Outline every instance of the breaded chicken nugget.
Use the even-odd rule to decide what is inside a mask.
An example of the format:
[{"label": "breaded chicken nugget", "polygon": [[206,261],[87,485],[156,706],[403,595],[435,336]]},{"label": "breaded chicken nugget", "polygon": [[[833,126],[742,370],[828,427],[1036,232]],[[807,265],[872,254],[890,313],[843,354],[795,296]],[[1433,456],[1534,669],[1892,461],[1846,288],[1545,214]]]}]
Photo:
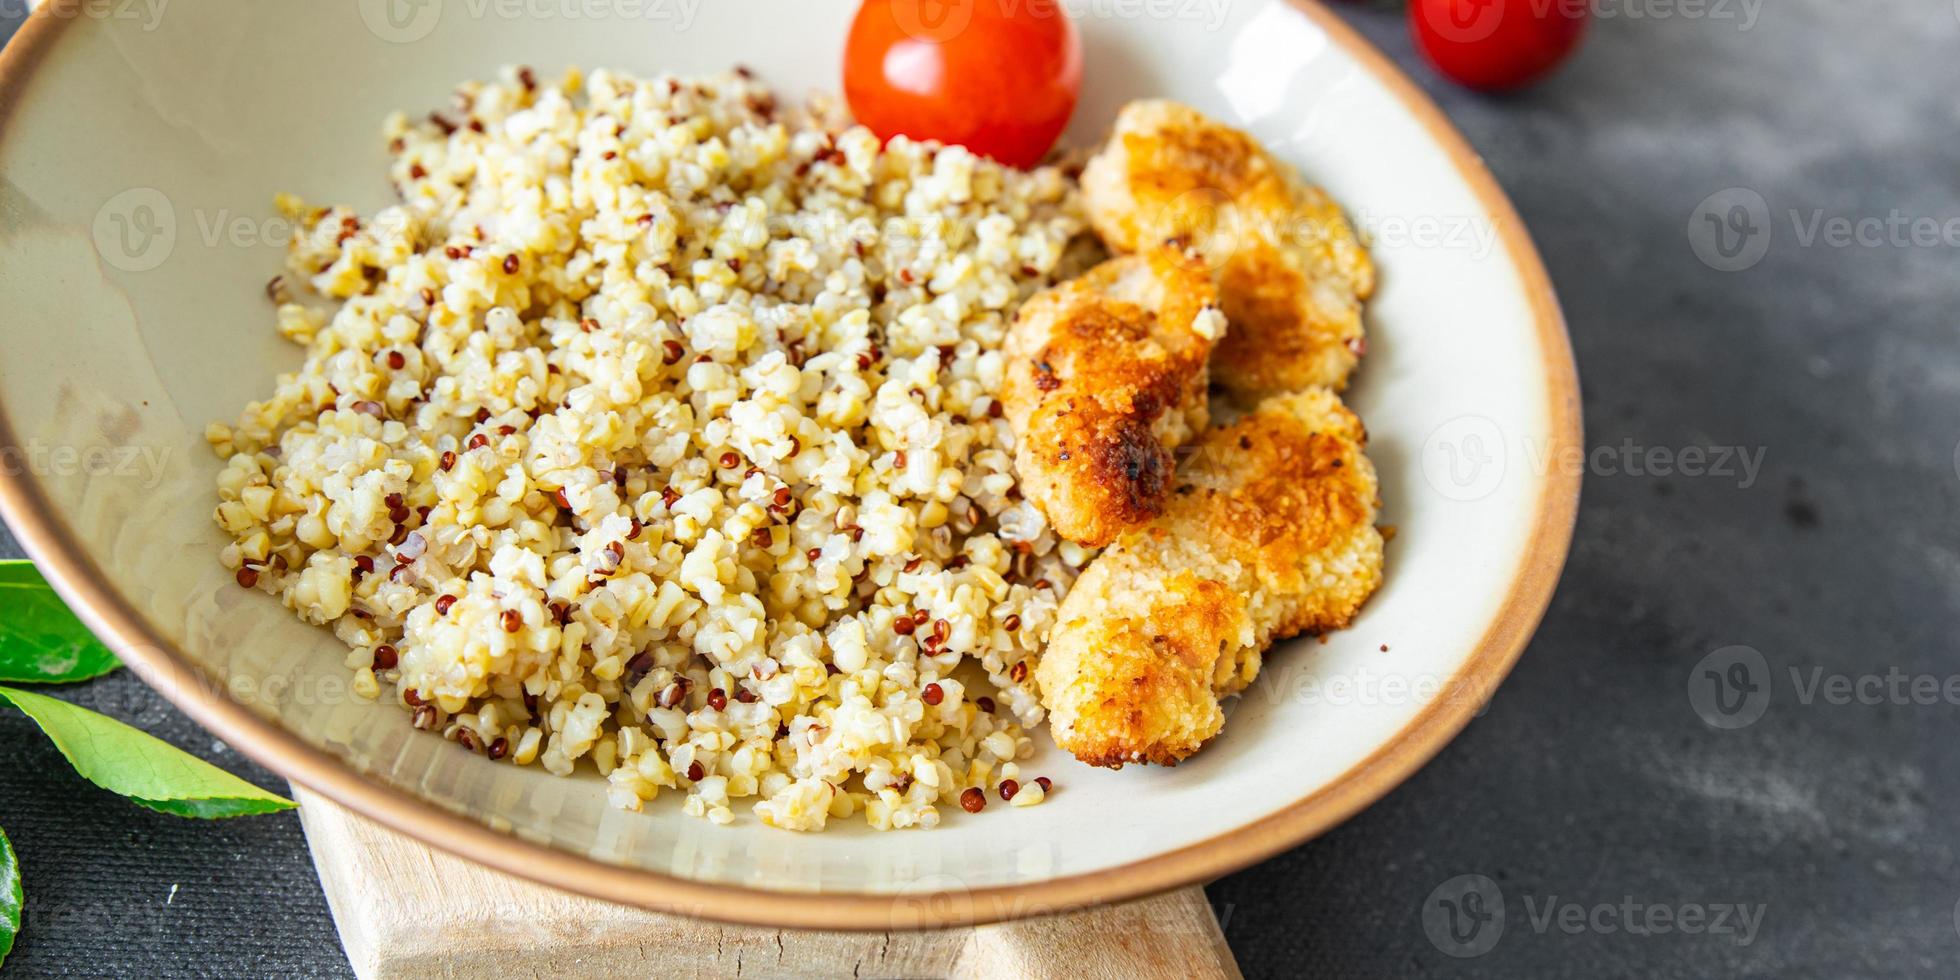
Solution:
[{"label": "breaded chicken nugget", "polygon": [[1338,206],[1321,190],[1305,183],[1247,134],[1214,121],[1179,103],[1151,100],[1130,103],[1120,114],[1112,138],[1084,169],[1082,184],[1091,223],[1112,249],[1126,253],[1174,239],[1195,247],[1218,274],[1221,304],[1231,326],[1212,363],[1213,378],[1236,393],[1254,398],[1318,385],[1341,389],[1364,349],[1360,304],[1374,292],[1374,265]]},{"label": "breaded chicken nugget", "polygon": [[1226,327],[1213,287],[1200,262],[1180,251],[1160,246],[1141,255],[1111,260],[1024,303],[1003,345],[1008,366],[1001,396],[1004,413],[1017,437],[1016,472],[1022,490],[1063,538],[1098,547],[1162,513],[1176,465],[1171,452],[1208,425],[1206,363],[1215,342]]},{"label": "breaded chicken nugget", "polygon": [[1056,742],[1085,763],[1114,767],[1135,761],[1172,765],[1196,752],[1223,724],[1220,699],[1241,690],[1257,676],[1263,652],[1278,638],[1344,628],[1382,580],[1383,538],[1374,525],[1378,508],[1376,473],[1362,451],[1367,437],[1360,421],[1324,388],[1271,399],[1235,424],[1206,433],[1197,443],[1164,517],[1105,551],[1083,573],[1065,597],[1036,676]]}]

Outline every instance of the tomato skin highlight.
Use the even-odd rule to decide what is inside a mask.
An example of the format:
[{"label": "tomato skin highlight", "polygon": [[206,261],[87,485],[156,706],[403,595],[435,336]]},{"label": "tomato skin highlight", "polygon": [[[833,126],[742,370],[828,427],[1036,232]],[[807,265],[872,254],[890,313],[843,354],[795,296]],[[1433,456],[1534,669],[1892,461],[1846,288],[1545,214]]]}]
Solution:
[{"label": "tomato skin highlight", "polygon": [[965,146],[1009,166],[1028,168],[1043,160],[1066,126],[1079,98],[1083,67],[1081,40],[1076,26],[1057,0],[864,0],[851,27],[844,57],[844,93],[855,118],[885,140],[898,135]]},{"label": "tomato skin highlight", "polygon": [[1471,89],[1495,92],[1517,90],[1540,80],[1566,61],[1579,46],[1590,22],[1589,0],[1409,0],[1410,26],[1418,48],[1441,74]]}]

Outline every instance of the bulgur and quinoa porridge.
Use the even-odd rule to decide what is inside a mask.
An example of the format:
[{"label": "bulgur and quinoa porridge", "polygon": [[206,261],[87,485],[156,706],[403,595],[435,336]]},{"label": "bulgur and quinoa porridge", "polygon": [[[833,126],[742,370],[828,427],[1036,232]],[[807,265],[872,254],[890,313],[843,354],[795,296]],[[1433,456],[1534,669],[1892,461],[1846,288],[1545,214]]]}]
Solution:
[{"label": "bulgur and quinoa porridge", "polygon": [[1094,258],[1075,181],[1055,167],[1015,171],[958,148],[878,138],[823,103],[788,108],[745,72],[695,79],[569,72],[554,83],[522,68],[458,90],[456,106],[415,122],[398,115],[386,123],[400,203],[371,216],[280,199],[299,226],[283,276],[271,284],[280,333],[307,348],[303,366],[207,438],[225,459],[215,519],[234,540],[221,554],[242,585],[263,590],[345,642],[359,695],[397,701],[421,727],[495,759],[566,775],[590,765],[617,805],[635,810],[667,788],[685,793],[685,812],[727,824],[744,804],[766,825],[808,831],[859,813],[876,829],[935,826],[943,804],[978,809],[979,793],[1039,804],[1049,784],[1019,770],[1043,713],[1029,674],[1063,595],[1092,551],[1060,540],[1015,488],[1013,435],[1000,410],[1004,335],[1020,302]]}]

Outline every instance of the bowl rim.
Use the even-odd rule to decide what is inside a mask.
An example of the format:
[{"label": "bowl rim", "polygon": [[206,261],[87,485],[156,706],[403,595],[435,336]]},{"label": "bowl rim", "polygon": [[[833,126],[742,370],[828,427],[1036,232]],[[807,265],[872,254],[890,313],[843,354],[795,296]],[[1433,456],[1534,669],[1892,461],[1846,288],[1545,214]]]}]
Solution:
[{"label": "bowl rim", "polygon": [[[334,756],[221,695],[187,656],[156,630],[107,580],[29,473],[0,470],[0,513],[42,573],[79,617],[141,678],[202,726],[253,760],[335,803],[431,846],[513,875],[598,899],[723,922],[778,928],[881,931],[987,924],[1136,899],[1230,874],[1321,835],[1384,796],[1435,756],[1482,708],[1481,698],[1436,698],[1366,758],[1326,785],[1275,812],[1201,841],[1115,867],[1039,882],[927,894],[772,891],[619,866],[508,834],[359,773]],[[1553,450],[1583,445],[1578,374],[1565,323],[1541,257],[1514,207],[1473,148],[1410,77],[1319,0],[1287,0],[1407,109],[1441,149],[1496,225],[1530,306],[1540,350]],[[1528,541],[1502,603],[1471,654],[1445,689],[1493,692],[1517,661],[1545,613],[1567,557],[1577,513],[1582,474],[1555,467],[1544,473]],[[37,6],[0,53],[0,138],[29,77],[71,16],[57,14],[58,3]],[[0,446],[18,442],[0,404]]]}]

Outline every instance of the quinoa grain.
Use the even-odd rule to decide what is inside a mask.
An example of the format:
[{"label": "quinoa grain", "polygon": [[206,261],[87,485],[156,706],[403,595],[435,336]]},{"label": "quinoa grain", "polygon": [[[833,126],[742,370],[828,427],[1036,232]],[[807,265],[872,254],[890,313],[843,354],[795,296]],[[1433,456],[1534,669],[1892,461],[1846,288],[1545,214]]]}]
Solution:
[{"label": "quinoa grain", "polygon": [[[386,123],[401,203],[369,218],[280,198],[297,229],[275,298],[281,332],[308,347],[305,364],[212,441],[228,454],[218,496],[228,534],[280,559],[236,567],[238,585],[267,592],[362,650],[424,731],[446,727],[471,751],[562,775],[602,769],[612,801],[631,810],[674,789],[687,813],[726,823],[741,799],[767,825],[818,831],[834,813],[857,813],[878,829],[934,826],[949,803],[976,812],[1043,716],[1026,674],[1086,553],[1065,548],[1013,485],[1011,432],[998,424],[1003,337],[1020,302],[1093,259],[1072,254],[1086,228],[1074,183],[1056,168],[1014,172],[970,153],[849,128],[832,105],[784,106],[757,80],[731,73],[697,81],[510,69],[498,83],[466,83],[451,114]],[[973,700],[982,711],[921,710]],[[246,496],[278,503],[254,517]]]}]

